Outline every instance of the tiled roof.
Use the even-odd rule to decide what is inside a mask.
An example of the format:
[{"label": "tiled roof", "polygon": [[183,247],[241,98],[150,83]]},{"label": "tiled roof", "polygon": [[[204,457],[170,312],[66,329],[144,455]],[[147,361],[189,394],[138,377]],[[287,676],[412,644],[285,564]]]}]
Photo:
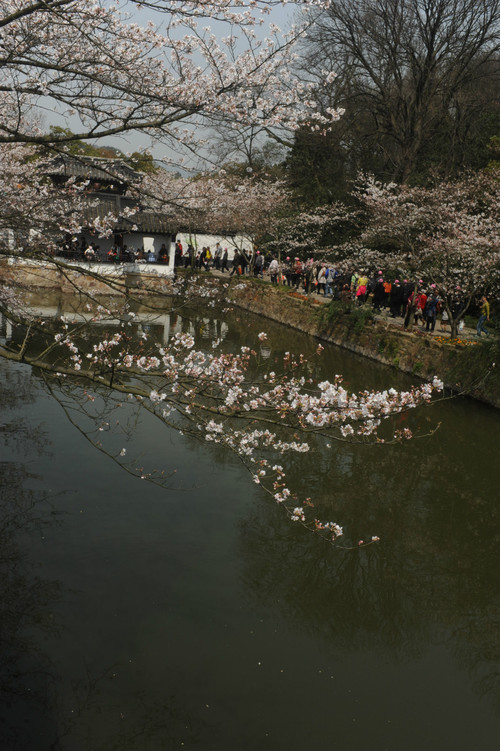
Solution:
[{"label": "tiled roof", "polygon": [[53,175],[63,175],[68,178],[74,177],[104,181],[110,181],[115,180],[129,184],[135,182],[140,178],[140,174],[131,167],[122,159],[109,159],[97,157],[58,155],[47,162],[43,165],[43,169],[46,174]]}]

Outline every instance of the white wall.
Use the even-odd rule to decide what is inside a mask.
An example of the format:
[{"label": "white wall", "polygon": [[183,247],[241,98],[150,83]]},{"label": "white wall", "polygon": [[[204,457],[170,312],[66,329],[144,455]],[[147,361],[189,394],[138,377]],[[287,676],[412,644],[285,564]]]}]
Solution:
[{"label": "white wall", "polygon": [[191,243],[196,250],[200,250],[204,247],[209,246],[213,257],[215,247],[218,241],[224,250],[227,246],[228,252],[228,259],[232,260],[236,248],[243,248],[249,257],[253,251],[253,247],[250,240],[240,235],[231,237],[220,235],[215,235],[200,233],[192,234],[180,232],[177,235],[177,239],[180,240],[183,246],[183,251],[187,249],[188,244]]},{"label": "white wall", "polygon": [[[138,250],[142,249],[144,246],[147,251],[151,246],[157,258],[161,247],[164,243],[169,253],[169,262],[168,266],[173,269],[174,265],[174,244],[171,240],[171,235],[157,234],[153,235],[137,232],[123,233],[123,245],[126,245],[129,250],[133,249]],[[114,244],[114,234],[107,238],[100,238],[87,232],[78,235],[78,241],[83,236],[88,244],[97,245],[101,248],[101,255],[106,255]]]}]

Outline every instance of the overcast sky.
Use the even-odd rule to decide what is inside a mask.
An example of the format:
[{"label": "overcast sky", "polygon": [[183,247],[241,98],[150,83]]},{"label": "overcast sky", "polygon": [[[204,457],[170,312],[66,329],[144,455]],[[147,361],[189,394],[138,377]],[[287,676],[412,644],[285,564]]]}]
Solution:
[{"label": "overcast sky", "polygon": [[[150,137],[140,133],[102,140],[100,144],[111,145],[125,152],[140,150],[152,151],[154,156],[160,160],[166,153],[165,147],[154,143]],[[282,31],[286,31],[292,25],[294,12],[297,8],[296,3],[289,3],[273,7],[269,16],[265,17],[265,22],[261,29],[262,37],[268,36],[266,30],[271,22],[279,26]],[[134,20],[142,25],[146,25],[149,20],[153,20],[158,25],[160,33],[164,16],[147,9],[135,10],[134,15]],[[227,35],[227,25],[219,24],[221,37]],[[69,127],[77,128],[76,124],[67,123]],[[212,28],[217,31],[217,25],[211,24]],[[202,21],[202,26],[209,25]]]}]

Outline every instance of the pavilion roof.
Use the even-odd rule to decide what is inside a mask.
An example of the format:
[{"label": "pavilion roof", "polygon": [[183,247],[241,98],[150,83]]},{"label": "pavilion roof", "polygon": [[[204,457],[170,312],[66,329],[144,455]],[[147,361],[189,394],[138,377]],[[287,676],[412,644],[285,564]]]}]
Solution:
[{"label": "pavilion roof", "polygon": [[72,177],[96,180],[103,182],[109,182],[116,181],[127,184],[135,183],[141,179],[141,174],[135,170],[123,159],[113,159],[101,157],[79,156],[74,155],[60,154],[45,162],[42,171],[51,176],[61,175],[68,179]]}]

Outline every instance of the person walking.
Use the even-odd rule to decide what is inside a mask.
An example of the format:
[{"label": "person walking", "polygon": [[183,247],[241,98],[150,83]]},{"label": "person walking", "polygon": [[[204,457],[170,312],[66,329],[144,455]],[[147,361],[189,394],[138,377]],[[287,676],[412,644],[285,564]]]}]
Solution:
[{"label": "person walking", "polygon": [[223,254],[222,246],[221,248],[220,242],[217,242],[216,245],[214,255],[214,266],[215,270],[219,271],[221,266],[222,252]]},{"label": "person walking", "polygon": [[397,278],[392,285],[389,295],[390,309],[390,314],[392,318],[400,317],[404,299],[403,288],[401,284]]},{"label": "person walking", "polygon": [[262,256],[257,249],[254,265],[253,271],[254,277],[263,277],[263,272],[264,260]]},{"label": "person walking", "polygon": [[232,269],[230,273],[231,278],[235,273],[238,277],[242,273],[241,268],[241,259],[239,251],[235,249],[232,262]]},{"label": "person walking", "polygon": [[325,287],[324,291],[325,297],[329,296],[333,297],[333,290],[332,286],[333,276],[333,270],[327,265],[325,269]]},{"label": "person walking", "polygon": [[481,302],[480,314],[477,325],[477,331],[476,336],[481,337],[482,330],[486,336],[489,336],[489,332],[484,325],[485,321],[489,321],[490,317],[490,306],[486,296],[482,295],[480,302]]},{"label": "person walking", "polygon": [[376,281],[374,286],[373,299],[372,303],[373,307],[375,313],[380,313],[383,306],[384,306],[385,296],[384,280],[380,275]]},{"label": "person walking", "polygon": [[210,251],[208,247],[203,247],[200,255],[199,262],[199,269],[204,268],[208,273],[209,269],[209,260],[211,256]]},{"label": "person walking", "polygon": [[292,280],[292,285],[297,291],[299,288],[303,271],[302,263],[297,256],[294,261]]}]

